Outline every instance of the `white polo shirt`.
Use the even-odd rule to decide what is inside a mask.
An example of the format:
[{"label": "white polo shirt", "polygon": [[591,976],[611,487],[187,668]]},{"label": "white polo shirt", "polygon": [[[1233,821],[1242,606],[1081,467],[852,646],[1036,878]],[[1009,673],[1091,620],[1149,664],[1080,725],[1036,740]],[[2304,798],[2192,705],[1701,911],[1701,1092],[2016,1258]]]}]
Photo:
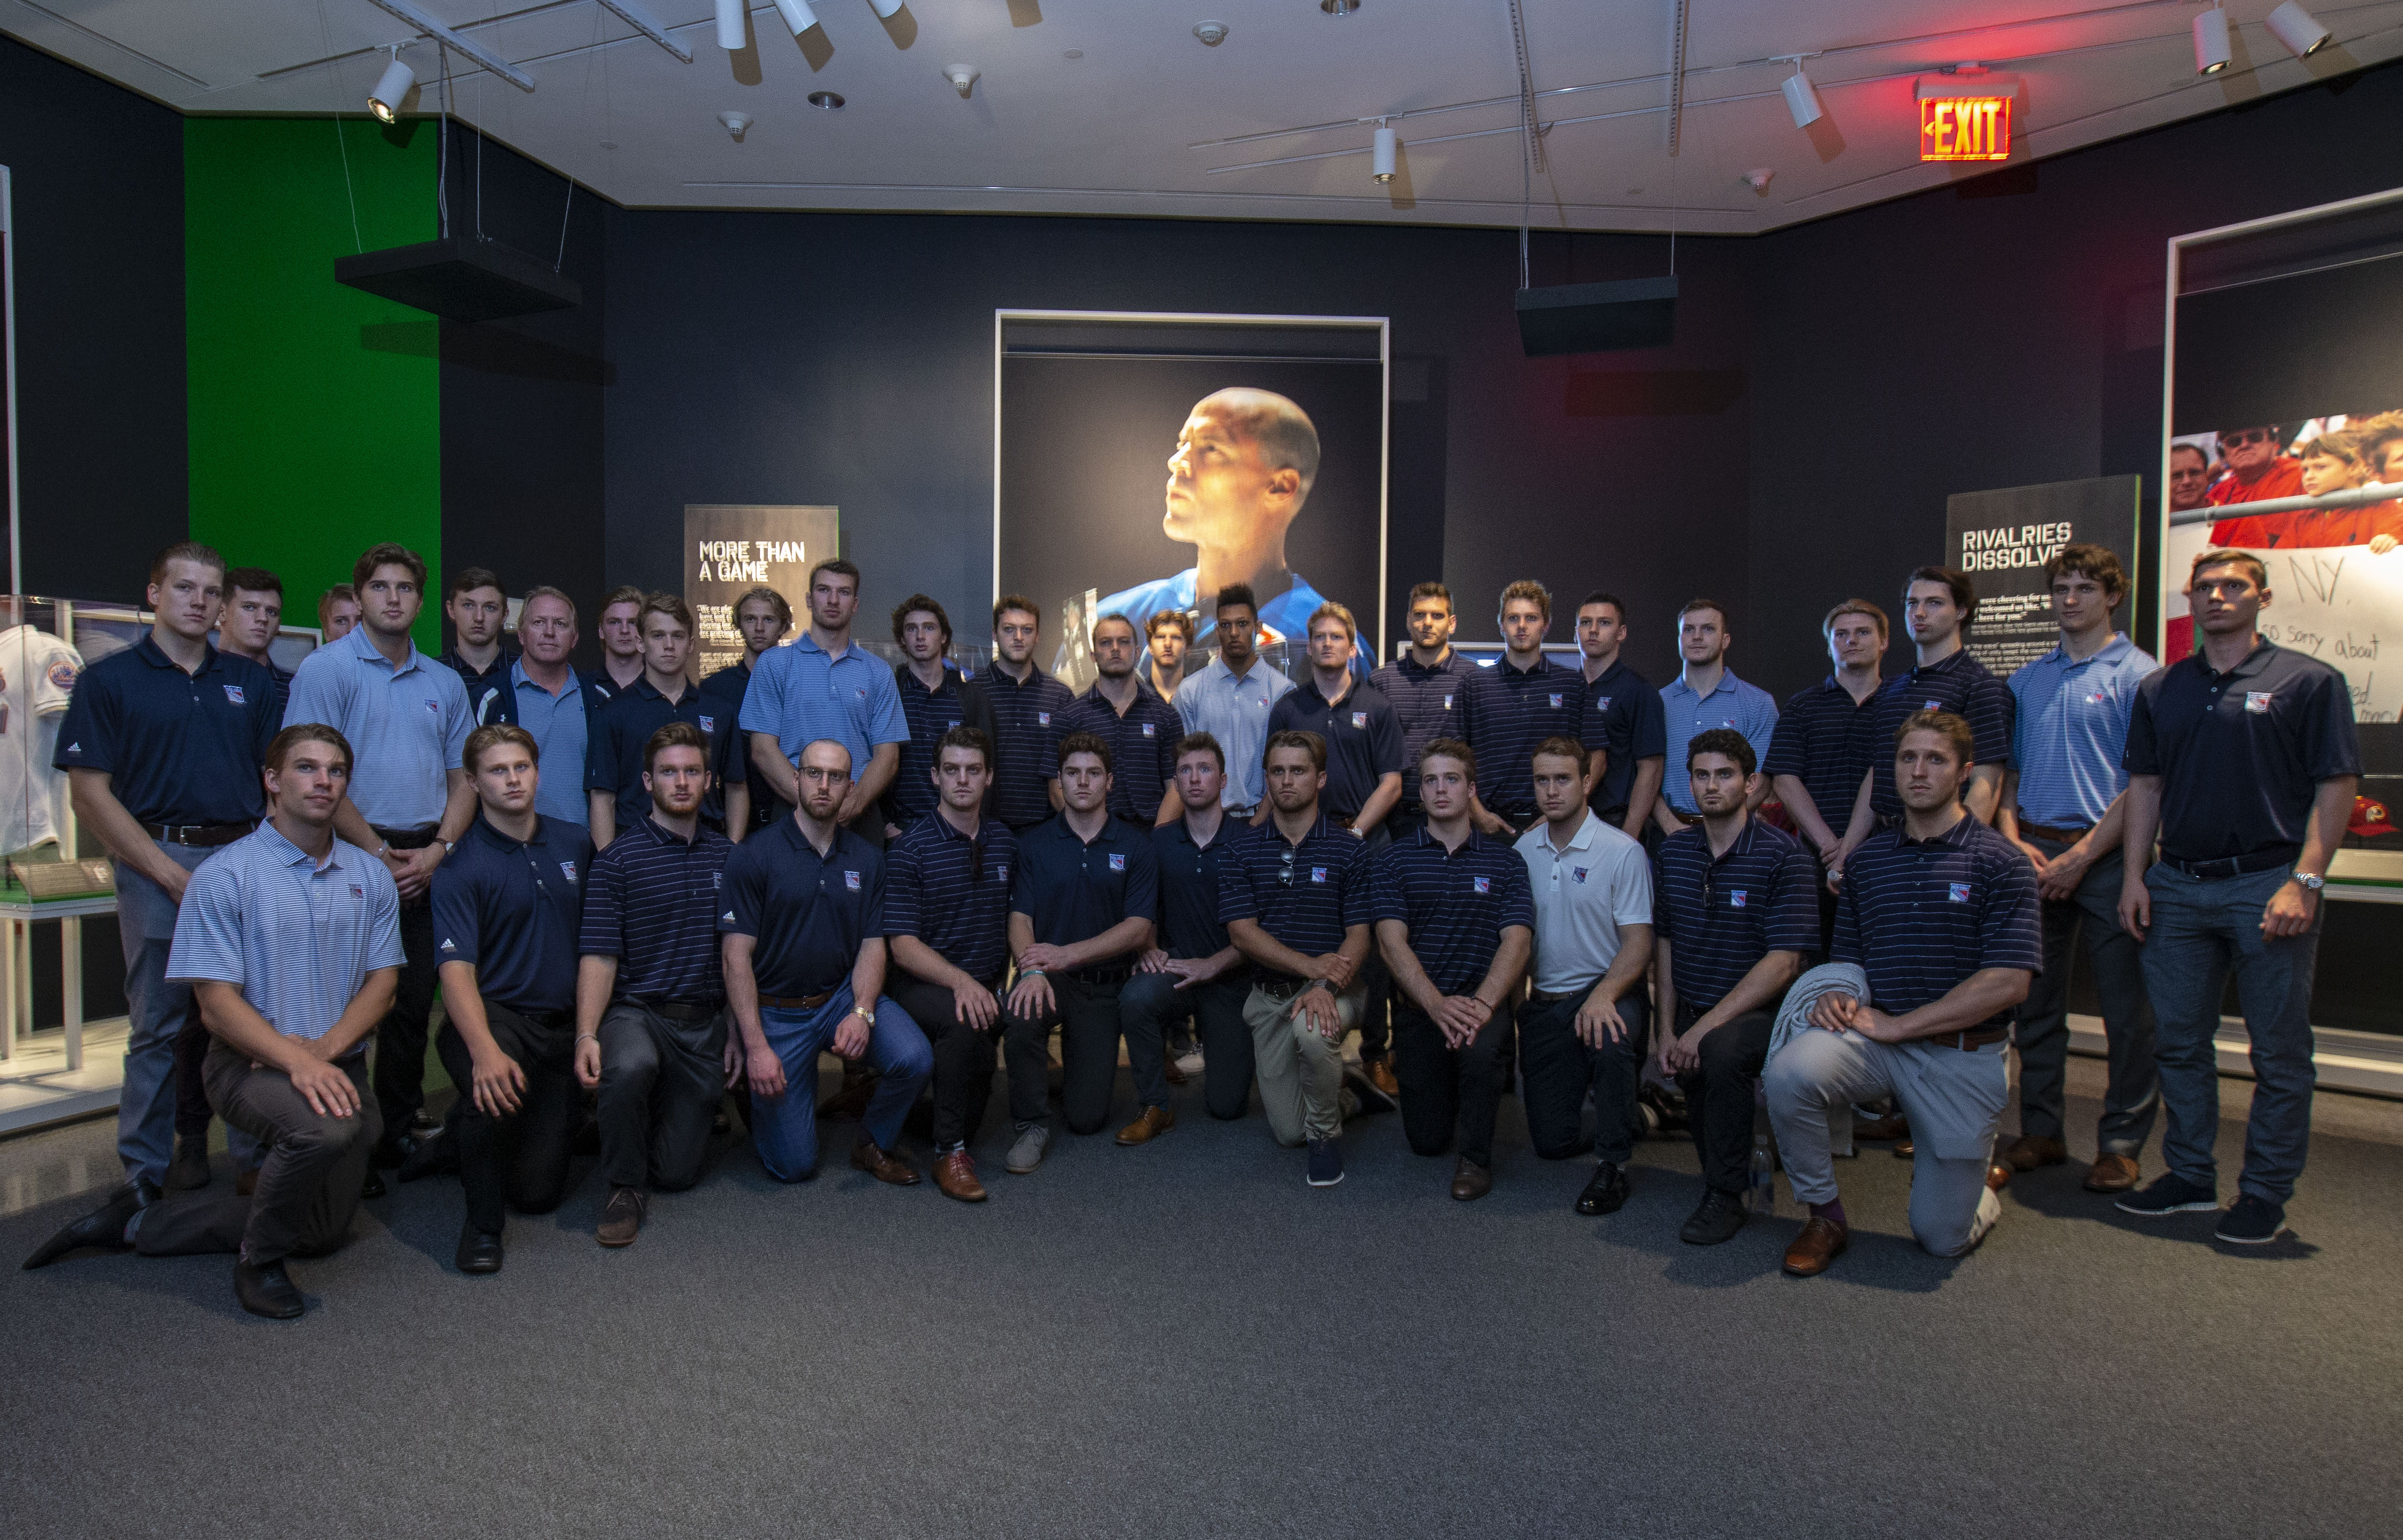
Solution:
[{"label": "white polo shirt", "polygon": [[1528,867],[1535,915],[1532,987],[1544,994],[1558,995],[1590,989],[1618,955],[1623,927],[1652,923],[1653,905],[1649,862],[1640,843],[1588,811],[1581,827],[1564,851],[1554,851],[1548,824],[1538,823],[1514,845]]}]

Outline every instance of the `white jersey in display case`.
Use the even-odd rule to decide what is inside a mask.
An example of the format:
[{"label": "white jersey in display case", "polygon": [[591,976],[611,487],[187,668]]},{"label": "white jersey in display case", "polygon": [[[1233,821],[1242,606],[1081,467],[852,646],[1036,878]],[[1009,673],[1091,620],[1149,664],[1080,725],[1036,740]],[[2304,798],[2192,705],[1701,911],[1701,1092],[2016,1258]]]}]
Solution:
[{"label": "white jersey in display case", "polygon": [[[0,855],[58,840],[68,823],[65,776],[52,767],[58,731],[84,661],[73,645],[37,624],[19,623],[0,632]],[[39,601],[16,601],[8,607],[22,615]]]}]

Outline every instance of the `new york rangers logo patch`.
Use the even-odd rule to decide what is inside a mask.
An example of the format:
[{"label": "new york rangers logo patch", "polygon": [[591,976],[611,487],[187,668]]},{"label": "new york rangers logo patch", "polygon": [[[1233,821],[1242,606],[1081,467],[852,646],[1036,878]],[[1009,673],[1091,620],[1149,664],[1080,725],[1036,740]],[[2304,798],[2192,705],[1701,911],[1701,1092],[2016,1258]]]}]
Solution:
[{"label": "new york rangers logo patch", "polygon": [[1123,872],[1126,868],[1126,856],[1122,853],[1112,853],[1107,856],[1108,869],[1114,872]]},{"label": "new york rangers logo patch", "polygon": [[1482,876],[1473,878],[1473,892],[1478,895],[1491,895],[1491,878]]},{"label": "new york rangers logo patch", "polygon": [[563,861],[559,863],[561,871],[565,880],[572,883],[577,881],[576,862],[571,861]]},{"label": "new york rangers logo patch", "polygon": [[1323,867],[1313,867],[1311,870],[1311,880],[1313,883],[1323,884],[1327,881],[1327,868]]},{"label": "new york rangers logo patch", "polygon": [[1365,729],[1368,726],[1368,714],[1364,712],[1354,712],[1352,715],[1352,725],[1356,729]]},{"label": "new york rangers logo patch", "polygon": [[1047,712],[1037,712],[1038,725],[1046,727],[1049,726],[1051,721],[1051,715]]},{"label": "new york rangers logo patch", "polygon": [[698,719],[699,726],[705,734],[713,734],[715,730],[714,717],[709,715],[701,715]]},{"label": "new york rangers logo patch", "polygon": [[1971,883],[1955,881],[1948,884],[1948,901],[1958,904],[1965,904],[1971,901]]},{"label": "new york rangers logo patch", "polygon": [[225,695],[229,703],[240,705],[245,704],[246,701],[243,687],[229,684],[223,687]]},{"label": "new york rangers logo patch", "polygon": [[1549,709],[1558,710],[1562,707],[1564,697],[1560,693],[1552,693],[1549,695]]},{"label": "new york rangers logo patch", "polygon": [[861,875],[859,871],[846,869],[843,874],[846,887],[849,891],[858,892],[862,887]]},{"label": "new york rangers logo patch", "polygon": [[1572,876],[1574,883],[1584,884],[1588,877],[1589,868],[1579,867],[1572,869]]},{"label": "new york rangers logo patch", "polygon": [[1742,909],[1748,906],[1748,890],[1729,890],[1729,908]]},{"label": "new york rangers logo patch", "polygon": [[1150,722],[1141,723],[1141,735],[1146,738],[1156,738],[1156,724]]}]

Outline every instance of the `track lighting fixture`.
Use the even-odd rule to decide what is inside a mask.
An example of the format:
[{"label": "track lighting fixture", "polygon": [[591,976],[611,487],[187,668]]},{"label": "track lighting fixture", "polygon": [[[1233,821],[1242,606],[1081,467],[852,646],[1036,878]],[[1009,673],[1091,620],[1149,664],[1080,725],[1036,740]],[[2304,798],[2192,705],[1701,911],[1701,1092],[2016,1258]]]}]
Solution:
[{"label": "track lighting fixture", "polygon": [[880,20],[891,20],[902,7],[904,0],[868,0],[869,5]]},{"label": "track lighting fixture", "polygon": [[2299,59],[2308,57],[2330,41],[2330,32],[2295,0],[2285,0],[2268,15],[2266,25],[2274,36]]},{"label": "track lighting fixture", "polygon": [[1396,131],[1382,120],[1374,131],[1372,145],[1372,177],[1378,184],[1390,184],[1396,174],[1397,141]]},{"label": "track lighting fixture", "polygon": [[392,58],[368,95],[368,109],[380,121],[389,124],[396,120],[405,99],[414,83],[413,70],[398,59],[398,45],[392,47]]},{"label": "track lighting fixture", "polygon": [[716,40],[721,49],[729,52],[740,51],[747,46],[747,15],[745,0],[715,0],[715,28]]},{"label": "track lighting fixture", "polygon": [[773,0],[776,8],[791,34],[797,38],[809,30],[819,25],[819,21],[807,0]]},{"label": "track lighting fixture", "polygon": [[1796,60],[1797,72],[1783,82],[1782,90],[1796,128],[1806,129],[1824,116],[1824,110],[1815,89],[1802,70],[1800,61]]},{"label": "track lighting fixture", "polygon": [[2197,14],[2191,24],[2197,74],[2206,76],[2221,74],[2230,65],[2232,55],[2229,20],[2224,9],[2216,5]]}]

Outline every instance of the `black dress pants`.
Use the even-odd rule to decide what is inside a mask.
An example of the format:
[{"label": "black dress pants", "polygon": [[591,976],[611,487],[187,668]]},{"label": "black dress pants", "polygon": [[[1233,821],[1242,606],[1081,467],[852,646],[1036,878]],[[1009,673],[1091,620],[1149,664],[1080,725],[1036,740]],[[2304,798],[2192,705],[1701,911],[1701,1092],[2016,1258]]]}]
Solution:
[{"label": "black dress pants", "polygon": [[932,1048],[933,1140],[938,1154],[973,1144],[989,1103],[997,1064],[1000,1017],[991,1030],[979,1029],[958,1019],[957,1001],[951,988],[923,979],[896,968],[887,976],[885,992],[918,1026]]},{"label": "black dress pants", "polygon": [[1436,1022],[1411,1004],[1396,1001],[1393,1027],[1394,1064],[1400,1086],[1403,1129],[1414,1153],[1438,1156],[1451,1145],[1456,1127],[1461,1155],[1479,1165],[1491,1168],[1493,1139],[1503,1077],[1509,1061],[1514,1025],[1509,1011],[1496,1011],[1464,1048],[1450,1048]]},{"label": "black dress pants", "polygon": [[685,1012],[672,1018],[638,1001],[620,999],[605,1011],[597,1032],[603,1059],[596,1106],[604,1171],[610,1185],[675,1192],[697,1183],[706,1159],[715,1114],[725,1094],[724,1054],[729,1018],[722,1007],[687,1020]]},{"label": "black dress pants", "polygon": [[[1741,1194],[1748,1189],[1756,1113],[1755,1084],[1762,1074],[1776,1014],[1775,1006],[1740,1015],[1705,1034],[1698,1047],[1699,1068],[1678,1075],[1692,1116],[1692,1126],[1706,1185],[1723,1193]],[[1681,1030],[1690,1030],[1694,1015],[1681,1011]]]},{"label": "black dress pants", "polygon": [[[1532,1141],[1537,1154],[1547,1159],[1567,1158],[1590,1147],[1602,1161],[1623,1166],[1631,1160],[1639,1120],[1638,1098],[1644,1056],[1649,1041],[1649,1004],[1640,980],[1616,1005],[1627,1030],[1622,1039],[1591,1048],[1577,1035],[1574,1020],[1591,986],[1556,996],[1531,995],[1518,1006],[1519,1056],[1522,1095]],[[1590,1089],[1596,1106],[1596,1129],[1590,1147],[1582,1136],[1582,1106]]]},{"label": "black dress pants", "polygon": [[1045,1121],[1049,1115],[1049,1034],[1053,1024],[1061,1026],[1065,1123],[1071,1131],[1085,1135],[1098,1131],[1107,1120],[1115,1082],[1120,1029],[1119,1000],[1125,976],[1063,973],[1047,975],[1054,995],[1054,1008],[1035,1019],[1004,1013],[1004,1050],[1007,1066],[1010,1109],[1014,1123],[1023,1126]]},{"label": "black dress pants", "polygon": [[456,1139],[468,1222],[483,1234],[501,1234],[508,1207],[532,1214],[555,1210],[567,1195],[572,1147],[582,1124],[582,1090],[574,1072],[575,1026],[572,1013],[543,1023],[487,1001],[487,1023],[497,1047],[519,1066],[525,1079],[517,1112],[498,1117],[486,1116],[473,1098],[473,1060],[462,1034],[447,1020],[438,1038],[438,1051],[459,1093],[456,1107]]},{"label": "black dress pants", "polygon": [[393,1005],[376,1030],[373,1077],[384,1141],[397,1141],[408,1132],[411,1119],[424,1103],[423,1087],[430,1016],[438,983],[432,913],[429,900],[424,896],[399,907],[398,925],[405,956]]},{"label": "black dress pants", "polygon": [[1252,1035],[1243,1018],[1243,1004],[1251,987],[1248,970],[1239,967],[1228,975],[1188,989],[1175,989],[1173,975],[1144,973],[1133,974],[1120,993],[1120,1005],[1131,1071],[1140,1101],[1146,1105],[1167,1105],[1163,1047],[1167,1024],[1190,1018],[1204,1056],[1204,1098],[1211,1116],[1223,1120],[1245,1117],[1256,1075]]}]

